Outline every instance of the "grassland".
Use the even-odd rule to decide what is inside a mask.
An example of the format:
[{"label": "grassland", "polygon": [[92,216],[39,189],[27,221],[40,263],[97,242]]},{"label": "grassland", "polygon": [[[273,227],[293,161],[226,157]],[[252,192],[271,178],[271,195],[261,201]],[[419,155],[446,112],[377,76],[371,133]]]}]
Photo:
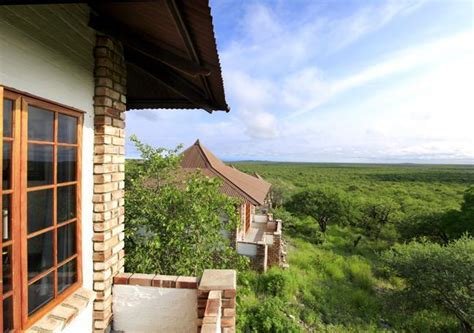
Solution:
[{"label": "grassland", "polygon": [[[352,244],[359,231],[350,225],[330,225],[325,236],[319,235],[317,223],[311,218],[298,218],[280,209],[284,218],[284,233],[289,246],[289,270],[274,268],[262,276],[251,271],[240,274],[238,302],[239,306],[238,329],[244,332],[377,332],[390,331],[423,332],[456,332],[459,328],[455,319],[441,311],[431,310],[415,311],[408,313],[393,307],[386,295],[388,291],[399,288],[403,285],[403,281],[385,272],[380,264],[380,254],[400,240],[396,228],[387,236],[377,240],[366,238],[356,247]],[[241,170],[250,173],[256,172],[280,189],[283,203],[300,190],[309,186],[327,186],[339,189],[355,200],[375,199],[392,200],[397,203],[397,223],[401,225],[421,213],[441,213],[460,208],[464,191],[470,185],[474,184],[474,166],[426,165],[374,165],[242,162],[233,164]]]}]

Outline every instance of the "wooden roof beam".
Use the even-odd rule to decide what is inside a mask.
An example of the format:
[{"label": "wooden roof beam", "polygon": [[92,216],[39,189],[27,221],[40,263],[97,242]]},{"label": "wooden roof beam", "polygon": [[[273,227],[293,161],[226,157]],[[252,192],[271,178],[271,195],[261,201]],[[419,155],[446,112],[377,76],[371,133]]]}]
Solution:
[{"label": "wooden roof beam", "polygon": [[[179,7],[176,0],[166,0],[165,2],[172,17],[178,31],[184,42],[189,54],[194,61],[198,64],[200,64],[200,59],[197,52],[192,38],[187,25]],[[200,77],[201,81],[208,95],[212,99],[214,99],[209,83],[206,77]]]},{"label": "wooden roof beam", "polygon": [[126,62],[140,68],[155,80],[196,105],[196,107],[203,109],[210,113],[216,109],[206,98],[204,93],[197,87],[182,77],[173,70],[152,58],[144,54],[133,49],[125,48],[125,58]]},{"label": "wooden roof beam", "polygon": [[130,32],[130,29],[108,19],[95,15],[91,15],[89,25],[97,31],[115,38],[120,41],[125,45],[173,68],[183,73],[194,77],[202,75],[207,76],[211,74],[211,70],[199,64],[176,55],[171,52],[164,49],[136,34],[137,33]]}]

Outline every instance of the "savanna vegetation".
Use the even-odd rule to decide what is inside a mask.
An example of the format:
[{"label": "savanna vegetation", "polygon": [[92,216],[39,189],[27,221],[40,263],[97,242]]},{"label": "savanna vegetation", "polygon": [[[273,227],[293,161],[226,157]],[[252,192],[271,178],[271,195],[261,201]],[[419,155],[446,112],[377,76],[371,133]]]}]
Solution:
[{"label": "savanna vegetation", "polygon": [[221,232],[222,228],[234,229],[237,223],[236,202],[220,193],[218,180],[205,177],[199,173],[184,173],[179,167],[179,149],[171,150],[150,147],[131,137],[141,155],[141,159],[126,162],[126,192],[125,203],[127,224],[125,228],[126,270],[136,272],[181,275],[200,275],[205,268],[233,268],[239,270],[238,305],[238,331],[246,332],[472,332],[474,323],[474,210],[474,166],[329,165],[325,164],[257,163],[235,163],[244,172],[256,172],[274,184],[271,193],[274,216],[283,220],[284,235],[288,244],[289,269],[273,268],[263,275],[248,269],[248,261],[233,250]]},{"label": "savanna vegetation", "polygon": [[[126,166],[126,180],[125,211],[126,215],[125,234],[125,266],[127,271],[141,273],[153,273],[173,275],[185,275],[200,276],[205,268],[231,268],[242,269],[247,267],[247,260],[235,252],[229,245],[229,241],[222,233],[222,229],[232,230],[236,228],[238,221],[235,200],[220,193],[218,179],[211,179],[199,173],[185,173],[180,170],[179,147],[173,150],[154,148],[139,141],[136,137],[132,136],[131,140],[141,155],[141,160],[128,160]],[[227,221],[223,224],[223,215]]]},{"label": "savanna vegetation", "polygon": [[248,271],[239,274],[238,307],[238,330],[245,332],[472,332],[474,323],[474,238],[474,166],[366,165],[352,165],[288,163],[242,163],[233,164],[245,172],[256,172],[273,183],[272,197],[275,204],[274,214],[283,220],[284,234],[288,243],[289,269],[273,268],[263,275]]}]

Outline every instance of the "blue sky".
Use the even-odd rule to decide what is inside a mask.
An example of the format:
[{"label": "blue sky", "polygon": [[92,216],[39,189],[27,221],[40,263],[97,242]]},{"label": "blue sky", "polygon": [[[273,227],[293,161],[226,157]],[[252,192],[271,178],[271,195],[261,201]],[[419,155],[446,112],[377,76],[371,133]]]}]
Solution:
[{"label": "blue sky", "polygon": [[[217,155],[226,160],[251,159],[256,160],[330,162],[425,163],[474,163],[474,1],[465,0],[399,1],[360,1],[325,0],[259,1],[211,0],[211,5],[227,100],[231,108],[231,113],[217,112],[212,114],[194,110],[152,110],[134,111],[127,114],[127,135],[135,134],[143,141],[155,146],[171,148],[179,144],[190,145],[198,138]],[[136,157],[137,153],[132,145],[127,143],[127,157]]]}]

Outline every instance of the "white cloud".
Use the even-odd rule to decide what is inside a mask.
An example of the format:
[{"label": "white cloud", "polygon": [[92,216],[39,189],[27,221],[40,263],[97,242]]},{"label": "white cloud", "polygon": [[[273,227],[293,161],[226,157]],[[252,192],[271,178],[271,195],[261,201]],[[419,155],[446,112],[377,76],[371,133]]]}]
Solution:
[{"label": "white cloud", "polygon": [[[300,101],[300,105],[291,105],[297,107],[297,111],[290,114],[289,117],[296,117],[312,111],[317,107],[338,95],[346,92],[350,90],[375,81],[386,79],[395,74],[401,74],[420,69],[433,67],[440,63],[443,63],[461,54],[474,54],[474,46],[472,42],[473,34],[469,32],[461,33],[460,34],[441,39],[422,45],[416,46],[384,57],[388,60],[379,62],[359,72],[343,78],[330,80],[326,79],[321,79],[322,75],[313,75],[314,69],[308,68],[298,77],[302,79],[296,86],[290,81],[291,85],[287,85],[288,93],[292,95],[295,101]],[[308,98],[298,98],[308,89]],[[293,92],[299,87],[311,87],[300,90],[300,94]]]},{"label": "white cloud", "polygon": [[474,163],[474,104],[471,90],[474,85],[473,31],[431,40],[425,36],[414,40],[428,42],[415,44],[405,44],[407,48],[395,53],[368,54],[363,68],[352,62],[351,54],[347,54],[347,66],[334,71],[329,57],[344,54],[348,45],[364,47],[364,37],[377,32],[403,15],[408,15],[421,7],[422,1],[379,1],[359,4],[359,9],[348,14],[344,11],[328,14],[309,1],[297,20],[286,17],[280,7],[287,3],[280,2],[274,7],[259,4],[243,5],[247,11],[240,23],[238,37],[232,41],[220,52],[227,98],[232,109],[230,114],[158,111],[159,117],[143,114],[147,123],[134,127],[134,121],[141,116],[134,116],[127,119],[130,129],[148,133],[147,141],[170,147],[178,143],[190,144],[198,137],[212,150],[222,157],[303,161],[402,162],[406,161]]},{"label": "white cloud", "polygon": [[334,29],[329,31],[328,35],[331,40],[335,41],[333,45],[328,48],[329,52],[333,52],[342,48],[354,42],[366,34],[373,32],[381,28],[393,20],[396,16],[405,15],[412,12],[422,6],[425,0],[402,1],[396,0],[394,1],[383,1],[379,2],[374,5],[369,5],[360,9],[353,14],[342,18],[337,18],[328,23],[328,26],[334,26]]},{"label": "white cloud", "polygon": [[269,6],[253,2],[246,7],[246,13],[239,25],[242,38],[231,43],[229,47],[221,52],[226,92],[234,113],[246,128],[245,133],[252,139],[273,139],[281,135],[279,123],[281,117],[277,113],[292,110],[297,114],[307,112],[316,108],[328,100],[334,93],[334,88],[325,79],[322,71],[315,65],[308,65],[316,52],[339,49],[352,43],[366,34],[374,31],[389,23],[396,15],[407,11],[421,1],[390,2],[363,7],[350,16],[338,17],[331,19],[314,13],[310,16],[304,16],[297,22],[288,19]]}]

